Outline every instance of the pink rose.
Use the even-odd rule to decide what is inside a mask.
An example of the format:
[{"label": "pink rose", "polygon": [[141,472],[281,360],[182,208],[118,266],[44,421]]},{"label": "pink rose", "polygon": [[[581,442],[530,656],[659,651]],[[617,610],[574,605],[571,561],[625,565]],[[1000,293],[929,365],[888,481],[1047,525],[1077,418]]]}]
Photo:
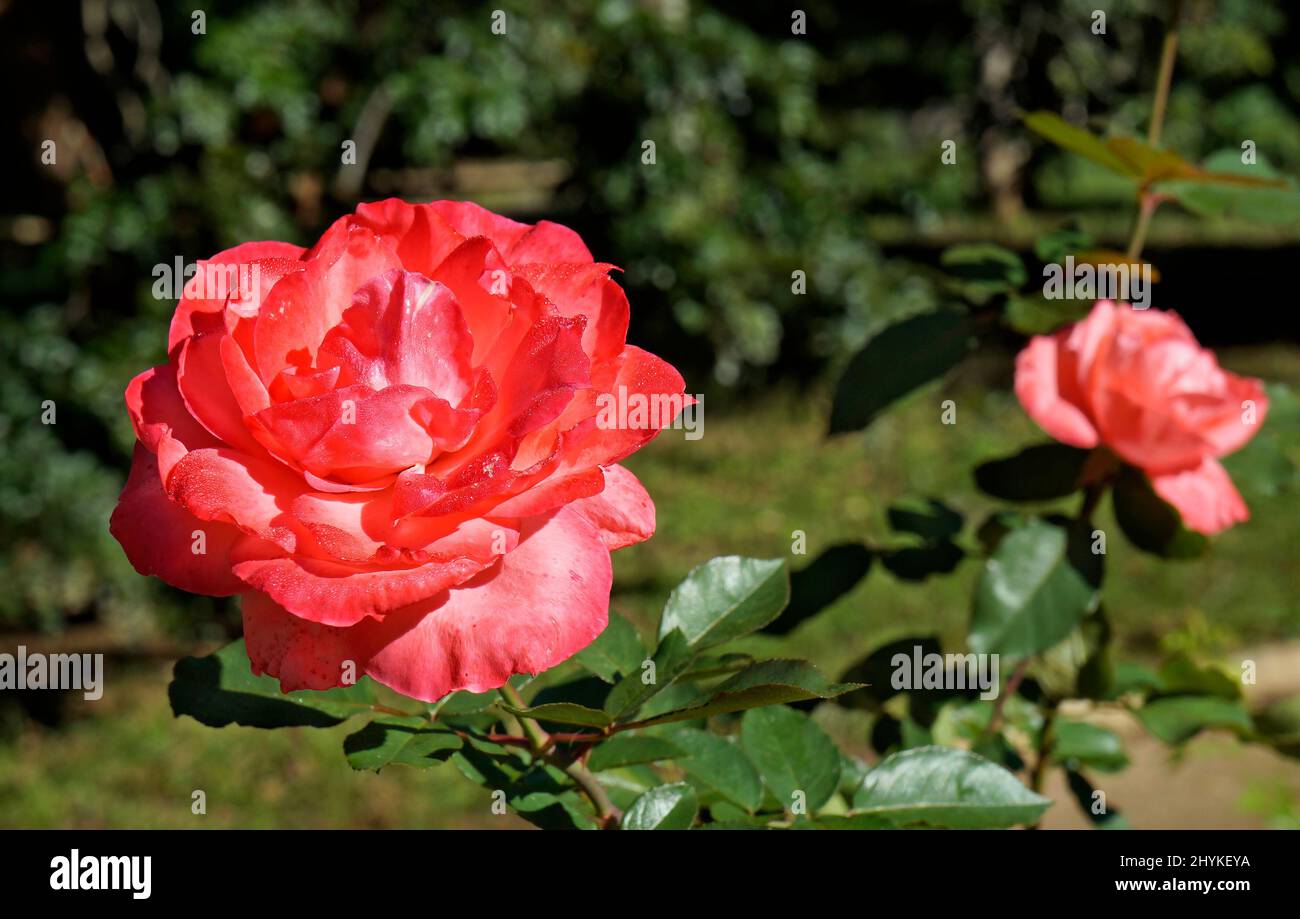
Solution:
[{"label": "pink rose", "polygon": [[1173,312],[1135,311],[1126,305],[1100,300],[1085,319],[1052,335],[1034,337],[1016,359],[1015,391],[1026,412],[1050,435],[1067,444],[1085,448],[1105,445],[1128,463],[1147,472],[1157,493],[1180,512],[1186,527],[1210,535],[1249,518],[1248,509],[1218,459],[1240,448],[1253,436],[1266,414],[1269,403],[1259,380],[1240,377],[1221,369],[1212,351],[1200,347],[1186,325]]},{"label": "pink rose", "polygon": [[513,674],[546,670],[590,643],[606,626],[611,578],[610,551],[646,539],[655,531],[654,505],[638,480],[617,462],[647,443],[672,418],[652,418],[639,426],[598,424],[598,398],[615,392],[682,401],[683,379],[670,364],[625,342],[630,309],[623,291],[573,231],[553,223],[521,224],[467,203],[444,201],[418,205],[389,200],[365,205],[335,223],[310,250],[279,242],[247,242],[200,264],[199,281],[231,267],[229,291],[191,282],[172,319],[167,364],[142,373],[127,388],[126,401],[140,443],[110,528],[137,570],[198,594],[242,596],[245,639],[254,672],[277,676],[284,691],[331,688],[362,672],[408,696],[431,701],[457,690],[482,691],[500,686]]}]

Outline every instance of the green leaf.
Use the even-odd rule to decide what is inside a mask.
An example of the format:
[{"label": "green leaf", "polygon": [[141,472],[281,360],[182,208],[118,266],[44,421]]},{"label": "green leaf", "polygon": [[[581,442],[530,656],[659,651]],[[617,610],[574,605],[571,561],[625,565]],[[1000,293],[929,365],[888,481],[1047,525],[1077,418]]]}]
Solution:
[{"label": "green leaf", "polygon": [[1126,466],[1117,478],[1113,487],[1112,498],[1116,520],[1130,542],[1139,549],[1169,559],[1189,559],[1202,555],[1208,547],[1208,539],[1202,534],[1187,529],[1183,524],[1178,511],[1156,494],[1146,474],[1135,468]]},{"label": "green leaf", "polygon": [[547,791],[517,792],[512,795],[508,794],[508,802],[517,815],[541,829],[553,830],[594,829],[597,825],[594,812],[586,799],[576,789],[557,792]]},{"label": "green leaf", "polygon": [[611,737],[595,746],[588,755],[587,765],[590,770],[597,772],[663,760],[674,759],[686,755],[687,751],[671,741],[658,737],[624,734]]},{"label": "green leaf", "polygon": [[667,688],[689,668],[696,655],[679,629],[674,629],[662,638],[651,659],[654,668],[635,672],[626,676],[613,686],[605,700],[604,710],[613,720],[620,720],[630,715],[655,695]]},{"label": "green leaf", "polygon": [[353,686],[321,691],[302,690],[286,694],[281,692],[277,679],[252,674],[244,643],[241,639],[203,658],[187,657],[177,662],[167,693],[175,716],[189,715],[205,725],[219,727],[233,723],[251,727],[270,728],[293,726],[330,727],[356,714],[371,712],[374,701],[371,681],[364,676]]},{"label": "green leaf", "polygon": [[1079,229],[1077,226],[1067,225],[1051,231],[1037,238],[1034,243],[1034,254],[1043,263],[1058,263],[1063,261],[1066,256],[1091,248],[1095,241],[1093,237]]},{"label": "green leaf", "polygon": [[1208,664],[1203,666],[1197,663],[1184,651],[1174,655],[1161,664],[1158,674],[1159,680],[1158,694],[1162,696],[1183,695],[1207,695],[1233,700],[1240,699],[1242,694],[1240,681],[1216,665]]},{"label": "green leaf", "polygon": [[601,772],[599,778],[601,783],[605,788],[612,803],[621,810],[626,811],[641,794],[663,783],[661,776],[649,765],[642,764]]},{"label": "green leaf", "polygon": [[657,787],[640,796],[623,817],[622,828],[629,830],[682,830],[690,828],[698,812],[698,800],[694,789],[688,783],[678,782]]},{"label": "green leaf", "polygon": [[790,811],[802,792],[806,814],[812,814],[829,800],[838,785],[840,770],[840,754],[831,740],[819,726],[803,713],[784,706],[748,710],[741,720],[741,742],[745,752],[758,769],[769,791],[786,811]]},{"label": "green leaf", "polygon": [[680,728],[668,735],[673,744],[686,752],[686,757],[678,760],[678,765],[685,770],[687,778],[701,793],[717,795],[752,814],[761,806],[763,795],[762,779],[754,765],[736,744],[725,738],[707,731],[690,728]]},{"label": "green leaf", "polygon": [[[431,707],[439,720],[454,720],[484,712],[495,704],[500,698],[497,689],[476,693],[461,691],[451,694]],[[510,678],[509,684],[517,689],[522,689],[533,681],[533,676],[525,674],[518,674]]]},{"label": "green leaf", "polygon": [[459,750],[464,745],[460,737],[453,732],[421,724],[419,719],[411,719],[411,723],[383,720],[372,721],[356,732],[344,739],[344,751],[349,764],[353,769],[378,771],[385,766],[394,764],[425,768],[440,764],[453,751]]},{"label": "green leaf", "polygon": [[[1300,193],[1293,182],[1281,175],[1260,155],[1254,164],[1241,163],[1241,150],[1228,149],[1213,153],[1203,165],[1221,180],[1210,184],[1198,178],[1168,182],[1161,187],[1162,192],[1173,196],[1182,205],[1194,213],[1206,217],[1234,217],[1254,222],[1273,223],[1300,223]],[[1227,176],[1277,183],[1273,187],[1233,184],[1222,181]]]},{"label": "green leaf", "polygon": [[972,753],[947,747],[927,746],[892,754],[869,772],[862,786],[854,796],[852,813],[886,819],[894,826],[922,826],[964,829],[992,829],[1036,822],[1051,802],[1029,790],[1007,770]]},{"label": "green leaf", "polygon": [[896,531],[913,534],[930,543],[949,539],[958,535],[963,527],[963,518],[960,512],[933,498],[923,500],[903,501],[890,506],[887,511],[888,524]]},{"label": "green leaf", "polygon": [[1108,772],[1121,770],[1130,764],[1122,740],[1116,733],[1103,727],[1084,722],[1061,719],[1055,722],[1051,734],[1051,756],[1054,761],[1071,769],[1090,768]]},{"label": "green leaf", "polygon": [[624,617],[611,612],[606,629],[589,645],[571,659],[607,683],[613,683],[621,676],[626,676],[638,671],[645,656],[645,650],[635,628]]},{"label": "green leaf", "polygon": [[766,560],[728,556],[713,559],[694,569],[670,594],[662,615],[659,630],[660,641],[675,629],[680,631],[692,650],[697,653],[756,631],[774,620],[786,606],[790,595],[789,579],[784,560]]},{"label": "green leaf", "polygon": [[933,575],[951,573],[966,555],[959,546],[948,540],[938,542],[919,546],[910,546],[882,552],[882,564],[893,575],[901,580],[910,581],[921,581]]},{"label": "green leaf", "polygon": [[1245,737],[1253,731],[1253,724],[1249,715],[1239,702],[1216,697],[1202,696],[1170,696],[1149,701],[1135,712],[1150,733],[1166,743],[1173,745],[1182,744],[1203,730],[1212,729],[1226,729]]},{"label": "green leaf", "polygon": [[1118,661],[1115,666],[1114,681],[1109,698],[1116,698],[1132,693],[1146,694],[1159,691],[1162,685],[1161,680],[1157,673],[1144,665],[1127,661]]},{"label": "green leaf", "polygon": [[922,385],[943,375],[965,357],[970,349],[974,331],[973,322],[967,314],[950,309],[916,315],[890,326],[871,339],[850,361],[837,386],[831,413],[829,433],[833,434],[864,429],[889,405]]},{"label": "green leaf", "polygon": [[1001,499],[1015,501],[1046,501],[1071,495],[1082,487],[1084,470],[1090,451],[1051,442],[1029,447],[1012,456],[983,463],[975,469],[976,484],[985,493]]},{"label": "green leaf", "polygon": [[762,629],[767,634],[785,635],[832,604],[855,588],[868,573],[874,558],[872,550],[860,543],[842,543],[827,548],[809,565],[791,574],[791,599],[781,615]]},{"label": "green leaf", "polygon": [[861,687],[857,683],[831,683],[810,663],[798,660],[767,660],[757,662],[716,687],[705,701],[685,708],[664,713],[635,723],[639,727],[697,719],[764,706],[770,706],[815,699],[828,699]]},{"label": "green leaf", "polygon": [[1256,713],[1253,719],[1259,739],[1273,747],[1279,752],[1292,758],[1300,758],[1300,695],[1295,695],[1274,701]]},{"label": "green leaf", "polygon": [[532,718],[541,721],[586,727],[603,728],[613,723],[613,719],[607,712],[574,703],[558,702],[523,708],[502,704],[503,709],[517,716]]},{"label": "green leaf", "polygon": [[976,587],[969,645],[978,653],[999,653],[1016,660],[1038,653],[1064,639],[1098,605],[1102,556],[1092,554],[1089,536],[1083,527],[1064,528],[1036,519],[1008,534],[986,562]]},{"label": "green leaf", "polygon": [[1049,333],[1064,325],[1077,321],[1087,315],[1092,306],[1092,301],[1078,298],[1046,298],[1040,290],[1026,295],[1016,295],[1008,298],[1003,313],[1006,323],[1017,332],[1026,335],[1039,335]]},{"label": "green leaf", "polygon": [[977,304],[982,304],[995,294],[1012,292],[1020,288],[1028,278],[1023,262],[1015,252],[991,243],[968,243],[951,246],[941,254],[940,263],[951,277],[962,295]]},{"label": "green leaf", "polygon": [[1101,606],[1088,616],[1065,639],[1040,653],[1029,670],[1029,674],[1046,698],[1057,700],[1082,697],[1097,699],[1110,698],[1114,678],[1109,641],[1111,628]]},{"label": "green leaf", "polygon": [[1088,131],[1070,124],[1055,114],[1044,110],[1023,115],[1023,121],[1027,127],[1057,146],[1093,161],[1119,174],[1136,178],[1141,174],[1139,169],[1109,148],[1104,140]]}]

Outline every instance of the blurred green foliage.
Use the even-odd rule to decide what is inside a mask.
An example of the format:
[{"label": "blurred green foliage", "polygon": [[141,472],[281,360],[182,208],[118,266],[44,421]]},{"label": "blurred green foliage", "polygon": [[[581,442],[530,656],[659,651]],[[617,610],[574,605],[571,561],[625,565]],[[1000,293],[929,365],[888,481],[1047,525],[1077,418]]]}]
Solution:
[{"label": "blurred green foliage", "polygon": [[[202,35],[191,4],[87,0],[75,12],[28,2],[0,7],[0,71],[7,86],[0,163],[7,178],[0,225],[0,523],[0,628],[57,628],[66,617],[89,613],[132,630],[195,621],[237,623],[227,604],[186,597],[134,575],[105,530],[132,444],[120,394],[134,373],[161,361],[171,303],[151,296],[154,265],[197,259],[247,239],[274,238],[309,244],[328,223],[363,199],[465,197],[522,219],[554,218],[579,230],[597,256],[622,266],[633,305],[632,338],[686,369],[690,388],[754,393],[780,379],[813,384],[885,322],[932,305],[942,295],[933,277],[913,263],[945,221],[975,213],[1011,226],[1037,211],[1130,207],[1122,184],[1025,136],[1017,112],[1045,107],[1085,124],[1104,116],[1121,132],[1143,129],[1166,2],[1122,0],[1108,4],[1105,35],[1092,34],[1094,4],[1083,0],[923,2],[866,5],[806,2],[807,34],[793,34],[789,4],[669,0],[558,0],[549,4],[334,0],[205,3]],[[1165,142],[1194,159],[1252,138],[1283,173],[1300,171],[1300,16],[1280,2],[1190,2]],[[905,245],[887,249],[869,237],[868,219],[883,215],[905,222]],[[957,141],[956,165],[940,164],[940,143]],[[46,399],[56,404],[57,425],[39,423]],[[41,162],[41,143],[56,141],[57,163]],[[346,141],[356,142],[357,165],[340,162]],[[806,272],[806,294],[793,292],[793,272]],[[655,163],[643,163],[644,141],[655,141]],[[492,31],[496,10],[504,11],[505,34]]]}]

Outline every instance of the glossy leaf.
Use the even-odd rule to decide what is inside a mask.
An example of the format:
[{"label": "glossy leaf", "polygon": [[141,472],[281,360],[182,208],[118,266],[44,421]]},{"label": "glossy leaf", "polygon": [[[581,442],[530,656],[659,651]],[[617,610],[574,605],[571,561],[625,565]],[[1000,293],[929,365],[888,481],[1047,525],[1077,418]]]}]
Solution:
[{"label": "glossy leaf", "polygon": [[1032,792],[1007,770],[972,753],[947,747],[928,746],[893,754],[871,770],[853,800],[853,814],[882,818],[895,826],[920,826],[971,829],[1000,828],[1036,822],[1050,804],[1050,800]]},{"label": "glossy leaf", "polygon": [[676,758],[686,755],[687,751],[678,745],[660,737],[624,734],[611,737],[595,746],[590,752],[586,764],[591,771],[596,772]]},{"label": "glossy leaf", "polygon": [[1088,533],[1081,527],[1065,528],[1035,519],[1007,535],[986,562],[976,587],[969,643],[973,650],[983,653],[999,653],[1016,660],[1043,651],[1065,638],[1098,605],[1101,576],[1101,556],[1092,554]]},{"label": "glossy leaf", "polygon": [[243,640],[239,640],[203,658],[187,657],[177,662],[167,693],[175,716],[188,715],[208,726],[221,727],[231,723],[260,728],[273,728],[293,726],[331,727],[356,714],[372,712],[375,701],[371,681],[364,676],[353,686],[321,691],[302,690],[286,694],[281,692],[278,680],[268,676],[253,676]]},{"label": "glossy leaf", "polygon": [[690,667],[696,655],[679,629],[674,629],[662,638],[651,659],[654,668],[640,669],[622,678],[610,691],[605,701],[604,710],[613,720],[620,720],[632,714],[655,695],[668,687]]},{"label": "glossy leaf", "polygon": [[762,780],[756,768],[739,746],[726,738],[707,731],[690,728],[680,728],[668,735],[672,743],[685,752],[685,756],[677,760],[677,765],[685,770],[687,778],[703,794],[717,795],[750,813],[757,811],[762,803],[763,793]]},{"label": "glossy leaf", "polygon": [[557,702],[521,708],[503,704],[503,709],[517,716],[533,718],[540,721],[585,727],[602,728],[611,724],[614,720],[607,712],[574,703]]},{"label": "glossy leaf", "polygon": [[608,683],[614,683],[620,677],[636,672],[645,657],[645,650],[635,628],[623,617],[615,613],[610,613],[608,623],[604,631],[589,645],[571,658],[578,664]]},{"label": "glossy leaf", "polygon": [[770,706],[817,699],[828,699],[859,688],[861,684],[829,682],[812,664],[797,660],[769,660],[757,662],[716,687],[704,701],[690,707],[668,712],[637,722],[638,727],[698,719],[765,706]]},{"label": "glossy leaf", "polygon": [[622,828],[629,830],[680,830],[689,829],[698,813],[698,801],[695,791],[688,783],[678,782],[653,788],[639,797],[623,817]]},{"label": "glossy leaf", "polygon": [[386,766],[395,764],[423,768],[441,764],[452,751],[459,750],[463,745],[461,738],[453,732],[420,723],[419,718],[410,721],[374,720],[344,740],[344,751],[349,764],[353,769],[378,771]]},{"label": "glossy leaf", "polygon": [[744,751],[757,768],[772,795],[787,812],[801,800],[808,814],[812,814],[826,802],[837,789],[840,771],[840,754],[830,739],[818,725],[803,713],[784,706],[774,706],[747,711],[741,721],[741,741]]},{"label": "glossy leaf", "polygon": [[661,618],[659,636],[661,640],[673,630],[679,630],[690,648],[697,653],[756,631],[773,621],[786,606],[790,595],[789,579],[784,560],[767,560],[728,556],[713,559],[694,569],[670,594]]}]

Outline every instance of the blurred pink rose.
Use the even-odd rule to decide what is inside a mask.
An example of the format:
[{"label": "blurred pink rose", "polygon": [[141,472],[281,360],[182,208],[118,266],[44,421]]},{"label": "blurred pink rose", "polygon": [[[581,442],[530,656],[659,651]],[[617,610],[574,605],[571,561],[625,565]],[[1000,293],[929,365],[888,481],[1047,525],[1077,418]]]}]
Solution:
[{"label": "blurred pink rose", "polygon": [[1248,510],[1218,458],[1234,452],[1251,439],[1266,416],[1268,401],[1259,380],[1239,377],[1220,368],[1213,353],[1201,347],[1181,319],[1171,312],[1133,310],[1128,305],[1100,300],[1086,318],[1049,336],[1035,336],[1016,359],[1015,391],[1026,412],[1053,438],[1084,449],[1104,444],[1125,461],[1147,472],[1157,493],[1178,510],[1188,528],[1210,535],[1249,518]]}]

